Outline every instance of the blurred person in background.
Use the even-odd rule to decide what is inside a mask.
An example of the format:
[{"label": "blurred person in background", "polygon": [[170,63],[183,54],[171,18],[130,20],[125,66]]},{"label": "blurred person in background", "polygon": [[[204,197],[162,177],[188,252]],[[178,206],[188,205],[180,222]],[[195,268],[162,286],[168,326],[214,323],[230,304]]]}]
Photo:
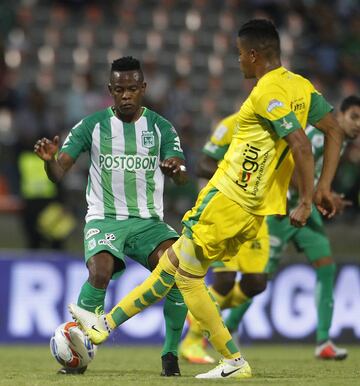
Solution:
[{"label": "blurred person in background", "polygon": [[58,250],[63,249],[65,240],[75,226],[75,221],[71,214],[66,211],[60,200],[61,187],[56,185],[47,178],[42,161],[33,153],[33,144],[39,136],[53,136],[57,128],[44,94],[33,84],[29,89],[23,104],[16,113],[14,119],[14,127],[17,138],[17,142],[15,146],[17,157],[17,164],[19,180],[19,190],[23,203],[21,214],[22,223],[27,242],[27,247],[31,249],[49,248]]},{"label": "blurred person in background", "polygon": [[340,108],[339,117],[339,121],[342,125],[354,128],[353,129],[353,136],[349,136],[347,143],[337,174],[335,182],[337,189],[343,193],[345,198],[352,202],[352,208],[346,212],[346,217],[350,219],[355,220],[358,213],[360,204],[359,200],[360,190],[360,135],[354,136],[359,131],[360,123],[360,97],[354,95],[345,99]]},{"label": "blurred person in background", "polygon": [[[86,196],[88,204],[84,234],[85,259],[89,274],[88,280],[83,284],[78,299],[78,308],[96,313],[103,313],[106,290],[111,279],[117,278],[125,268],[125,254],[151,271],[155,268],[160,257],[179,237],[175,230],[163,221],[163,193],[165,176],[171,177],[174,182],[179,185],[186,183],[187,177],[183,153],[176,130],[170,122],[155,112],[141,105],[146,86],[139,60],[132,57],[123,57],[112,62],[108,87],[113,100],[113,105],[84,118],[74,126],[65,140],[59,153],[59,137],[55,136],[53,140],[42,138],[35,143],[34,151],[45,163],[45,169],[50,180],[58,183],[75,163],[81,153],[88,152],[91,158]],[[164,306],[166,334],[162,355],[162,376],[180,376],[177,351],[187,311],[180,291],[174,286],[168,294]],[[60,369],[61,374],[82,374],[85,368],[72,370],[65,368]],[[161,280],[167,281],[166,274],[159,282],[158,289],[161,293],[165,288]]]},{"label": "blurred person in background", "polygon": [[166,98],[169,91],[169,79],[163,71],[160,71],[158,63],[155,56],[151,53],[147,53],[144,57],[143,62],[143,66],[144,76],[147,81],[149,85],[149,89],[146,94],[144,101],[146,105],[150,108],[163,114],[166,106]]},{"label": "blurred person in background", "polygon": [[104,97],[94,88],[93,84],[92,75],[89,73],[81,74],[83,73],[74,73],[72,79],[72,86],[65,99],[66,102],[65,107],[65,123],[66,127],[72,126],[85,116],[89,115],[93,112],[105,107],[104,102]]}]

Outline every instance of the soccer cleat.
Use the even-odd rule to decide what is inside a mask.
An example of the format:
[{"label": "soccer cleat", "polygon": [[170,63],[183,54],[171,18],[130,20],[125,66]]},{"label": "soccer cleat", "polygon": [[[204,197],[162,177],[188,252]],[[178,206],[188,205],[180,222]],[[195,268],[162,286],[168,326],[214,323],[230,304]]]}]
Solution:
[{"label": "soccer cleat", "polygon": [[162,370],[160,375],[163,376],[181,376],[181,375],[178,363],[178,357],[173,354],[173,353],[169,352],[161,357],[162,363]]},{"label": "soccer cleat", "polygon": [[111,331],[107,323],[104,315],[98,315],[81,308],[73,303],[68,306],[69,313],[70,312],[74,319],[79,325],[82,330],[95,345],[98,345],[104,342],[108,338]]},{"label": "soccer cleat", "polygon": [[206,373],[200,374],[196,376],[196,378],[205,379],[212,379],[241,378],[250,378],[252,375],[250,366],[247,361],[242,358],[232,360],[228,360],[224,359],[220,361],[218,366]]},{"label": "soccer cleat", "polygon": [[330,339],[322,344],[317,346],[315,349],[315,357],[319,359],[332,360],[343,360],[347,358],[348,354],[347,350],[342,348],[337,347]]},{"label": "soccer cleat", "polygon": [[215,359],[208,354],[204,348],[202,342],[202,338],[199,342],[194,340],[192,342],[187,339],[184,339],[180,346],[179,351],[182,358],[186,359],[189,363],[196,364],[210,364],[215,363]]},{"label": "soccer cleat", "polygon": [[57,373],[57,374],[66,375],[75,375],[84,374],[87,368],[87,366],[85,366],[81,368],[68,368],[64,367],[58,370]]}]

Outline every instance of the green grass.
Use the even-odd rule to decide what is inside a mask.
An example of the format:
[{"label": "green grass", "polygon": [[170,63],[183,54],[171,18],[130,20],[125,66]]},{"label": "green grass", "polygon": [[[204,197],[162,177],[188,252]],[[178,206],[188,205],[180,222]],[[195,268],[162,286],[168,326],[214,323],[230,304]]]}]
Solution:
[{"label": "green grass", "polygon": [[157,385],[171,386],[176,385],[206,385],[225,382],[226,385],[236,385],[240,382],[247,385],[286,385],[347,386],[360,384],[360,346],[349,346],[349,359],[339,362],[320,361],[313,359],[313,346],[289,345],[255,345],[250,347],[244,347],[242,351],[253,368],[253,378],[245,380],[196,380],[192,377],[200,372],[204,372],[214,366],[191,365],[181,361],[182,378],[163,378],[159,376],[160,368],[160,348],[147,346],[117,347],[101,347],[85,375],[77,376],[65,376],[57,375],[56,371],[59,367],[50,354],[48,347],[40,346],[0,346],[0,366],[1,372],[0,385],[28,386],[67,385],[94,385],[98,386]]}]

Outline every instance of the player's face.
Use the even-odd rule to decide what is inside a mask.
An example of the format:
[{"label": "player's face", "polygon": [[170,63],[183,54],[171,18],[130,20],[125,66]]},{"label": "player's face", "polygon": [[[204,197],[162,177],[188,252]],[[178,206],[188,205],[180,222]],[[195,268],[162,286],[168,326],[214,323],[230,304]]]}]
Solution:
[{"label": "player's face", "polygon": [[341,117],[341,126],[345,132],[346,136],[352,139],[355,139],[359,134],[360,136],[360,107],[355,105],[353,106],[352,106],[343,113],[339,113],[341,114],[340,119]]},{"label": "player's face", "polygon": [[141,106],[143,96],[145,92],[146,84],[143,80],[142,75],[139,71],[112,71],[109,86],[109,90],[114,100],[114,104],[117,111],[124,116],[130,116],[135,114]]},{"label": "player's face", "polygon": [[247,44],[246,45],[246,40],[242,38],[237,38],[237,46],[239,54],[238,60],[239,62],[240,68],[245,78],[249,79],[250,78],[255,78],[255,68],[253,50],[249,48]]}]

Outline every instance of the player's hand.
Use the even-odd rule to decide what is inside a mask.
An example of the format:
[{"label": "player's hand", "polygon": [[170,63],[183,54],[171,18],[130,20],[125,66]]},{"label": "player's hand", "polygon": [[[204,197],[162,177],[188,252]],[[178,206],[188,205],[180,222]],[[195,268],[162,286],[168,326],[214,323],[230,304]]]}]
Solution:
[{"label": "player's hand", "polygon": [[342,214],[344,212],[345,208],[353,205],[352,201],[344,199],[344,194],[339,194],[335,192],[332,192],[333,197],[336,208],[336,213]]},{"label": "player's hand", "polygon": [[165,160],[160,162],[160,167],[162,171],[165,175],[169,177],[173,177],[181,171],[181,165],[183,164],[180,158],[172,157],[174,158],[169,158]]},{"label": "player's hand", "polygon": [[335,200],[331,191],[326,189],[317,188],[314,194],[314,202],[317,208],[323,216],[330,219],[331,218],[336,214],[336,205]]},{"label": "player's hand", "polygon": [[34,151],[42,160],[46,161],[50,161],[55,159],[55,155],[56,155],[59,149],[59,136],[55,136],[52,141],[46,138],[43,138],[37,141],[34,146]]},{"label": "player's hand", "polygon": [[307,220],[309,217],[311,213],[311,204],[305,203],[299,203],[296,208],[293,209],[290,213],[290,224],[296,227],[302,227],[306,225]]}]

